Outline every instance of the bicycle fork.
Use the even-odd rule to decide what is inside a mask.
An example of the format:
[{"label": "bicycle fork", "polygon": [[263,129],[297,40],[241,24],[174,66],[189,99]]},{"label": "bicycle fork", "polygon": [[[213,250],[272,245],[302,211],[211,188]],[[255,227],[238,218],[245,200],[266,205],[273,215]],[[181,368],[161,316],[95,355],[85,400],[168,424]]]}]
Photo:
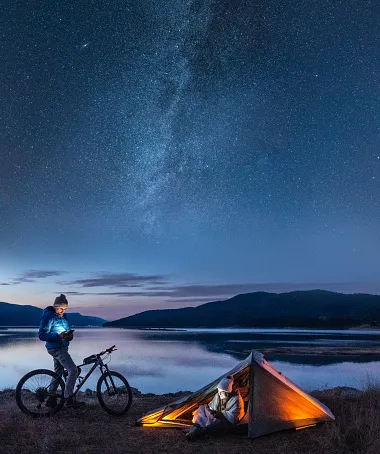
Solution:
[{"label": "bicycle fork", "polygon": [[[105,382],[108,394],[108,395],[112,396],[116,394],[116,388],[112,375],[109,374],[109,370],[107,365],[105,365],[100,367],[102,371],[102,375],[104,376],[104,382]],[[112,388],[112,391],[109,384],[108,379],[110,380]],[[104,372],[103,370],[103,366],[105,370]],[[108,373],[108,378],[107,376]]]}]

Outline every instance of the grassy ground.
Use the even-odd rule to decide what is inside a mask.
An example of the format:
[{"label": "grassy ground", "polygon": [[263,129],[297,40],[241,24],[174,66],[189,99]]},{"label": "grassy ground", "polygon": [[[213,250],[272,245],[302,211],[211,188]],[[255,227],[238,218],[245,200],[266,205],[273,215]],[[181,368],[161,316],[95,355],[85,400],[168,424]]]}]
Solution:
[{"label": "grassy ground", "polygon": [[329,390],[313,394],[328,405],[338,420],[334,423],[304,430],[283,432],[252,440],[242,435],[227,435],[216,438],[207,437],[189,444],[179,429],[145,428],[134,426],[135,420],[147,411],[173,401],[173,396],[155,396],[135,398],[130,411],[124,417],[114,417],[107,414],[100,406],[96,398],[86,397],[87,405],[83,410],[70,410],[65,408],[52,418],[40,419],[33,419],[21,413],[15,403],[13,390],[0,391],[0,452],[6,454],[26,454],[63,453],[67,454],[128,453],[195,453],[206,454],[221,453],[236,454],[244,452],[275,454],[285,454],[355,453],[376,454],[380,452],[380,389],[373,388],[362,392],[351,392],[340,389]]}]

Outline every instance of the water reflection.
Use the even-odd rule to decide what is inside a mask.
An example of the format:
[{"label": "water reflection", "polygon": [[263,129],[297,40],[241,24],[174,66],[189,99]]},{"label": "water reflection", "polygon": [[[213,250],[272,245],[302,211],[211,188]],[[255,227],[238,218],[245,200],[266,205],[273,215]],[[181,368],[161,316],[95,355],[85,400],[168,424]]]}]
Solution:
[{"label": "water reflection", "polygon": [[286,376],[296,383],[297,385],[306,390],[327,389],[336,386],[347,386],[362,389],[371,384],[380,384],[379,378],[380,368],[380,362],[363,363],[359,364],[350,362],[345,362],[320,366],[290,363],[281,361],[273,361],[272,364]]},{"label": "water reflection", "polygon": [[[131,385],[145,392],[162,393],[183,390],[195,390],[205,385],[231,368],[252,349],[283,344],[287,346],[312,344],[319,345],[380,345],[380,336],[376,333],[364,333],[338,332],[327,333],[298,331],[284,332],[265,330],[216,330],[211,332],[203,330],[179,331],[132,330],[112,329],[79,329],[75,330],[75,338],[70,348],[73,359],[78,365],[84,357],[116,344],[118,350],[113,354],[110,369],[118,371],[127,377]],[[288,377],[307,390],[338,386],[348,386],[363,387],[370,381],[375,381],[380,374],[380,363],[363,358],[362,362],[354,361],[347,357],[302,357],[295,355],[283,357],[273,355],[267,358]],[[52,359],[47,353],[43,343],[37,337],[37,329],[22,329],[0,330],[0,388],[14,387],[22,376],[29,371],[38,368],[52,369]],[[86,387],[95,388],[98,376],[94,374]]]}]

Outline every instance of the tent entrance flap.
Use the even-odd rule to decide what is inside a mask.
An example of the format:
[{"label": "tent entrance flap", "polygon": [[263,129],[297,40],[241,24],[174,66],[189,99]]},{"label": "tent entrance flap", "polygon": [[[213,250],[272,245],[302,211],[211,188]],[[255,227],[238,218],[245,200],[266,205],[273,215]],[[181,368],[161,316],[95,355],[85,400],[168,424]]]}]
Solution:
[{"label": "tent entrance flap", "polygon": [[244,400],[245,414],[238,424],[248,424],[248,436],[252,438],[282,430],[311,427],[319,423],[335,421],[335,417],[326,406],[305,392],[279,372],[269,363],[265,360],[262,354],[253,350],[248,357],[234,368],[208,385],[186,397],[172,403],[160,409],[153,410],[138,420],[136,424],[153,427],[184,427],[192,424],[192,414],[200,405],[210,403],[217,391],[217,385],[222,378],[229,376],[234,376],[234,382]]}]

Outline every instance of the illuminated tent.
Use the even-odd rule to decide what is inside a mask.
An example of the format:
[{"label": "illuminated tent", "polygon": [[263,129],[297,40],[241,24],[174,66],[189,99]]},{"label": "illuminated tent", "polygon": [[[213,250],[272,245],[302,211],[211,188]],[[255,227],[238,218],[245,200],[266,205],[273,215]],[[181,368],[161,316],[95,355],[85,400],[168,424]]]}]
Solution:
[{"label": "illuminated tent", "polygon": [[199,390],[162,408],[151,411],[138,420],[136,424],[148,427],[185,427],[192,424],[192,413],[199,405],[209,403],[215,395],[219,381],[226,376],[232,376],[243,398],[245,406],[245,414],[238,425],[248,424],[248,437],[253,438],[281,430],[306,428],[324,422],[330,422],[336,419],[328,408],[316,399],[306,393],[279,372],[265,360],[262,354],[253,350],[250,355],[233,369],[221,377]]}]

